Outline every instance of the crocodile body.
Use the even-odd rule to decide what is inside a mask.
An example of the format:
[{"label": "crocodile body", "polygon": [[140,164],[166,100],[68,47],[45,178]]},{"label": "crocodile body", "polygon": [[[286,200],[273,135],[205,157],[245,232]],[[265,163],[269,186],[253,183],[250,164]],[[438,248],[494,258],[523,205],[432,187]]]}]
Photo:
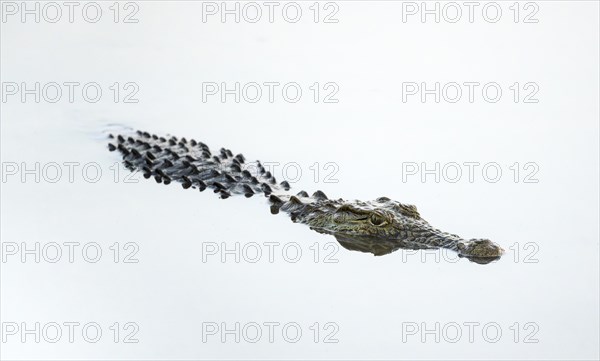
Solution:
[{"label": "crocodile body", "polygon": [[111,140],[108,146],[110,151],[117,151],[121,154],[124,165],[132,171],[139,171],[147,178],[153,178],[157,183],[169,184],[174,181],[179,183],[186,189],[212,190],[224,199],[234,195],[249,197],[257,195],[266,196],[271,206],[271,213],[276,214],[282,211],[290,215],[293,222],[305,224],[317,232],[334,235],[344,248],[381,255],[400,249],[430,249],[445,248],[457,252],[459,256],[466,257],[477,263],[487,263],[499,258],[504,252],[501,247],[487,239],[477,239],[465,240],[456,235],[440,231],[421,218],[415,206],[403,204],[385,197],[366,202],[330,199],[320,190],[310,195],[304,191],[294,194],[290,190],[290,185],[285,181],[278,183],[273,175],[264,168],[259,161],[248,163],[242,154],[235,155],[228,149],[223,148],[214,153],[205,143],[172,136],[163,137],[141,131],[108,136]]}]

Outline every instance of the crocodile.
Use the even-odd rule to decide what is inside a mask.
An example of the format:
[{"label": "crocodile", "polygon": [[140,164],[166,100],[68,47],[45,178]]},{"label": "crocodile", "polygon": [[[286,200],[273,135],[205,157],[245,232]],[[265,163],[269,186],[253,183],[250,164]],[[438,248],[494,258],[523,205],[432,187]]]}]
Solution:
[{"label": "crocodile", "polygon": [[176,181],[185,189],[211,190],[223,199],[236,195],[243,195],[248,198],[257,195],[266,196],[272,215],[282,211],[288,214],[293,222],[304,224],[319,233],[333,235],[345,249],[371,253],[375,255],[385,255],[400,249],[448,249],[476,263],[485,264],[500,258],[505,251],[498,245],[487,239],[467,239],[436,229],[423,219],[415,206],[398,202],[386,197],[380,197],[371,201],[331,199],[319,190],[310,195],[305,190],[294,194],[288,181],[278,182],[271,172],[267,171],[260,161],[248,162],[242,154],[234,154],[230,149],[222,148],[218,151],[212,151],[205,143],[183,137],[161,136],[139,130],[118,134],[109,134],[108,150],[120,152],[125,167],[131,171],[141,172],[146,179],[153,178],[157,183],[168,184]]}]

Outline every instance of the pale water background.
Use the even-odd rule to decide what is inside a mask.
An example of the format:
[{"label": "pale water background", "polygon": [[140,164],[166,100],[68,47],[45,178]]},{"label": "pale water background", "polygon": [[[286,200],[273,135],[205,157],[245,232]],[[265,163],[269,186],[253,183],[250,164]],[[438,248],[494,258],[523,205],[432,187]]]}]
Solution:
[{"label": "pale water background", "polygon": [[[514,24],[506,2],[502,22],[401,22],[401,2],[380,2],[339,2],[338,24],[314,24],[306,2],[302,22],[203,23],[200,2],[139,2],[138,24],[115,24],[105,2],[103,19],[96,24],[62,21],[55,24],[12,21],[2,22],[1,75],[3,82],[98,82],[105,93],[97,104],[63,99],[53,104],[10,97],[1,104],[2,163],[97,162],[104,172],[99,183],[84,182],[79,167],[71,184],[65,174],[58,183],[21,181],[18,174],[2,182],[1,231],[2,243],[97,242],[104,252],[100,263],[87,263],[79,255],[74,262],[20,262],[17,254],[1,264],[1,322],[33,323],[98,322],[104,331],[99,343],[87,343],[77,332],[75,342],[22,342],[13,335],[0,345],[4,359],[253,359],[257,358],[382,359],[599,359],[598,118],[598,2],[539,2],[538,24]],[[437,253],[396,252],[381,258],[333,247],[334,237],[318,234],[282,215],[270,216],[266,201],[258,197],[221,200],[212,194],[156,184],[137,175],[138,184],[125,183],[122,169],[117,183],[110,168],[120,158],[106,149],[103,133],[109,123],[201,140],[215,149],[225,146],[254,160],[300,163],[304,174],[293,190],[323,190],[328,196],[369,200],[382,196],[417,205],[423,217],[439,228],[467,237],[488,237],[508,250],[500,261],[484,266]],[[420,103],[415,99],[402,103],[402,82],[499,82],[504,92],[501,102]],[[202,102],[202,82],[298,82],[305,92],[299,103],[276,102]],[[475,182],[420,181],[417,175],[402,181],[402,162],[475,162],[500,164],[504,173],[498,183],[487,182],[477,172]],[[221,342],[218,335],[203,341],[203,323],[299,323],[303,332],[299,343],[285,342],[278,327],[272,344],[264,333],[260,342]],[[237,244],[278,242],[273,264],[264,256],[257,262],[220,262],[218,255],[202,262],[203,244]],[[447,338],[403,334],[407,321],[426,327],[461,324],[463,335],[455,344]],[[534,81],[539,85],[538,104],[513,103],[509,85]],[[309,86],[315,82],[337,82],[337,104],[313,103]],[[138,83],[137,104],[114,103],[109,87],[114,83]],[[136,242],[138,264],[113,263],[110,245]],[[535,183],[514,182],[510,166],[534,161],[539,167]],[[112,323],[137,323],[137,343],[113,342]],[[338,164],[337,183],[324,183],[325,169],[315,184],[310,166],[316,162]],[[331,329],[321,331],[316,343],[310,325],[335,322],[337,343],[322,342]],[[283,246],[294,242],[302,247],[302,258],[295,264],[280,256]],[[481,326],[494,323],[503,333],[496,343],[482,337]],[[479,322],[471,343],[464,323]],[[331,251],[337,264],[323,261]],[[316,263],[311,245],[321,249]]]}]

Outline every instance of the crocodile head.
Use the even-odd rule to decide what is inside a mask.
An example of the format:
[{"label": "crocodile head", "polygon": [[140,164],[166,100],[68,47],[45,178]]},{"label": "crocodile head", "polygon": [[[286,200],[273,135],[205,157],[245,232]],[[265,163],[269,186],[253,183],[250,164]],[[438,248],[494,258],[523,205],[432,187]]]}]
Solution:
[{"label": "crocodile head", "polygon": [[491,241],[484,239],[465,240],[453,234],[446,233],[434,228],[426,221],[422,219],[415,206],[403,204],[385,197],[380,197],[373,201],[364,202],[360,201],[324,200],[313,203],[300,203],[296,201],[295,206],[288,208],[294,221],[309,225],[312,229],[321,233],[332,234],[346,248],[380,255],[389,253],[399,249],[422,249],[447,248],[452,249],[460,255],[479,263],[486,263],[499,258],[504,253],[503,249]]}]

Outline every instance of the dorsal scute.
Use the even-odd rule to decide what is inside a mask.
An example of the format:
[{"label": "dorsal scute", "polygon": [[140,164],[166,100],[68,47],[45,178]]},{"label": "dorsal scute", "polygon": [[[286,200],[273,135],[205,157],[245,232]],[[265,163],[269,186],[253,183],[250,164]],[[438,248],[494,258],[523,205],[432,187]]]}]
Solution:
[{"label": "dorsal scute", "polygon": [[261,163],[257,161],[256,171],[250,171],[243,154],[239,153],[235,155],[229,148],[221,148],[213,153],[205,143],[189,138],[180,138],[170,135],[160,137],[140,130],[119,134],[109,134],[110,142],[108,146],[108,150],[120,152],[125,166],[132,171],[137,170],[143,171],[144,178],[154,178],[158,183],[168,184],[174,182],[180,183],[184,189],[198,188],[202,191],[207,188],[211,188],[223,198],[227,198],[235,194],[251,197],[256,194],[263,194],[267,196],[274,192],[285,192],[291,188],[289,182],[285,181],[278,183],[275,177],[263,167]]}]

